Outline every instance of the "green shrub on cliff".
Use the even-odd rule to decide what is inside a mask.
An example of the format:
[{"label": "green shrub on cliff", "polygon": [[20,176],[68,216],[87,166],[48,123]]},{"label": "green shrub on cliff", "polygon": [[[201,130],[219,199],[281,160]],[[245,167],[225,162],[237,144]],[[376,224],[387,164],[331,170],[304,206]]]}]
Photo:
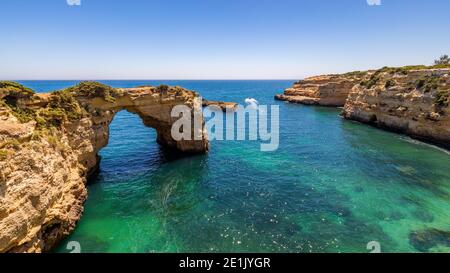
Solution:
[{"label": "green shrub on cliff", "polygon": [[4,161],[8,158],[8,154],[9,154],[7,150],[2,150],[4,149],[0,150],[0,161]]},{"label": "green shrub on cliff", "polygon": [[371,76],[368,81],[361,81],[360,85],[361,85],[367,88],[368,89],[370,89],[377,84],[380,79],[380,73],[381,72],[377,71],[372,75]]},{"label": "green shrub on cliff", "polygon": [[10,106],[11,112],[21,123],[27,123],[31,121],[35,118],[35,111],[30,109],[23,108],[12,106]]},{"label": "green shrub on cliff", "polygon": [[18,100],[23,99],[31,98],[34,94],[33,90],[22,85],[18,83],[9,81],[0,81],[0,102],[1,106],[9,108],[11,112],[20,122],[25,123],[33,120],[34,116],[34,111],[26,108],[22,108],[18,106]]},{"label": "green shrub on cliff", "polygon": [[426,76],[419,79],[415,82],[415,85],[416,89],[421,90],[426,93],[430,92],[437,89],[439,87],[441,79],[439,76],[432,75],[430,76]]},{"label": "green shrub on cliff", "polygon": [[64,121],[68,121],[67,115],[64,109],[58,108],[53,108],[49,107],[41,110],[38,114],[38,126],[41,127],[54,126],[58,127],[62,125]]},{"label": "green shrub on cliff", "polygon": [[161,84],[163,85],[160,85],[157,87],[156,88],[157,91],[161,93],[165,93],[169,90],[169,86],[167,85]]},{"label": "green shrub on cliff", "polygon": [[[18,103],[19,99],[25,99],[25,102],[33,102],[34,91],[19,84],[14,82],[8,82],[2,81],[0,84],[1,105],[8,108],[11,114],[15,116],[21,123],[26,123],[32,121],[36,121],[38,130],[51,127],[59,127],[63,122],[75,120],[82,118],[87,113],[80,105],[72,92],[68,89],[51,93],[48,104],[40,109],[25,106],[23,104]],[[91,91],[91,89],[86,90]]]},{"label": "green shrub on cliff", "polygon": [[57,135],[53,134],[48,134],[48,131],[46,137],[48,143],[55,149],[57,149],[64,154],[65,150],[66,152],[66,147],[65,145],[60,139]]},{"label": "green shrub on cliff", "polygon": [[374,72],[379,74],[382,73],[387,73],[392,75],[397,74],[403,74],[403,75],[407,74],[407,68],[405,67],[384,67]]},{"label": "green shrub on cliff", "polygon": [[16,149],[20,148],[21,143],[16,139],[12,139],[7,141],[6,142],[0,143],[0,149]]},{"label": "green shrub on cliff", "polygon": [[450,103],[450,89],[441,89],[443,90],[438,90],[436,94],[435,100],[435,104],[439,106],[448,106]]},{"label": "green shrub on cliff", "polygon": [[437,65],[450,65],[450,59],[448,55],[442,55],[439,59],[435,60],[434,64]]},{"label": "green shrub on cliff", "polygon": [[380,73],[387,73],[393,75],[398,74],[403,75],[407,75],[409,71],[415,70],[434,69],[441,69],[450,68],[450,64],[439,64],[430,66],[422,65],[411,65],[400,67],[384,67],[375,71],[375,74]]},{"label": "green shrub on cliff", "polygon": [[450,64],[437,64],[430,66],[422,65],[418,65],[406,66],[402,68],[407,71],[414,70],[434,69],[441,69],[450,68]]},{"label": "green shrub on cliff", "polygon": [[395,82],[392,80],[387,80],[385,84],[385,88],[388,88],[395,85]]},{"label": "green shrub on cliff", "polygon": [[416,81],[416,88],[419,89],[420,89],[425,85],[426,81],[425,79],[420,79]]},{"label": "green shrub on cliff", "polygon": [[441,69],[450,68],[450,64],[436,64],[431,66],[421,65],[411,65],[400,67],[384,67],[376,71],[377,72],[382,73],[380,72],[385,72],[391,74],[401,74],[405,75],[408,74],[408,71],[415,70],[434,69]]},{"label": "green shrub on cliff", "polygon": [[62,125],[65,121],[73,121],[78,120],[87,115],[86,110],[82,108],[72,93],[66,89],[66,90],[57,91],[52,93],[51,95],[49,104],[44,108],[37,111],[35,120],[40,128],[44,127],[53,126],[58,127]]},{"label": "green shrub on cliff", "polygon": [[353,72],[349,72],[342,75],[346,77],[357,78],[361,78],[367,74],[367,71],[351,71]]},{"label": "green shrub on cliff", "polygon": [[118,90],[109,86],[102,84],[98,82],[82,82],[75,86],[70,87],[62,91],[69,92],[76,96],[83,96],[91,98],[99,97],[104,99],[106,101],[110,102],[114,102],[116,97],[120,96],[122,94]]},{"label": "green shrub on cliff", "polygon": [[67,116],[68,119],[73,120],[79,119],[85,115],[86,111],[82,108],[81,108],[79,103],[74,96],[70,92],[62,90],[63,91],[59,91],[52,93],[50,107],[55,109],[59,109],[62,111],[64,111]]},{"label": "green shrub on cliff", "polygon": [[31,89],[26,87],[18,83],[10,81],[0,81],[0,97],[7,97],[16,98],[31,97],[34,93],[35,92]]},{"label": "green shrub on cliff", "polygon": [[437,65],[433,65],[432,68],[435,69],[441,69],[450,68],[450,64],[439,64]]}]

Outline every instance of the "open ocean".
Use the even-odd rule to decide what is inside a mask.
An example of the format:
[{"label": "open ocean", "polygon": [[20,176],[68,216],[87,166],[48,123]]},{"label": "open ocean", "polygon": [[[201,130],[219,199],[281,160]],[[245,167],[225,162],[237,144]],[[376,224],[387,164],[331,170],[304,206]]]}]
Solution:
[{"label": "open ocean", "polygon": [[[340,109],[298,105],[275,101],[272,96],[291,86],[294,81],[100,81],[115,87],[129,87],[160,84],[177,85],[196,91],[209,100],[233,101],[243,104],[246,97],[253,97],[263,104],[280,104],[280,148],[274,152],[260,152],[260,142],[248,141],[212,141],[210,154],[184,157],[169,154],[157,144],[155,130],[144,126],[138,116],[123,111],[117,114],[111,126],[110,144],[101,151],[101,170],[97,178],[88,185],[89,197],[85,206],[85,212],[75,231],[59,245],[55,252],[70,252],[66,248],[68,241],[79,241],[84,252],[368,252],[367,244],[372,241],[380,242],[382,252],[450,252],[450,154],[433,146],[414,141],[407,137],[343,119],[339,115]],[[77,81],[19,81],[39,92],[46,92],[74,85]]]}]

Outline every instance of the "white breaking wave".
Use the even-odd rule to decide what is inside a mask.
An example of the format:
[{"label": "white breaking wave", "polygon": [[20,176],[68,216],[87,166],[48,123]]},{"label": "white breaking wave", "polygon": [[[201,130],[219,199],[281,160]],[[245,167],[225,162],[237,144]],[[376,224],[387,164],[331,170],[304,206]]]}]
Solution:
[{"label": "white breaking wave", "polygon": [[247,98],[245,101],[246,104],[252,108],[257,109],[259,105],[259,103],[256,99],[252,98]]},{"label": "white breaking wave", "polygon": [[433,144],[428,143],[413,139],[407,136],[402,136],[399,138],[405,141],[413,144],[426,146],[440,151],[445,153],[449,155],[450,155],[450,151],[449,151],[445,149],[440,147]]}]

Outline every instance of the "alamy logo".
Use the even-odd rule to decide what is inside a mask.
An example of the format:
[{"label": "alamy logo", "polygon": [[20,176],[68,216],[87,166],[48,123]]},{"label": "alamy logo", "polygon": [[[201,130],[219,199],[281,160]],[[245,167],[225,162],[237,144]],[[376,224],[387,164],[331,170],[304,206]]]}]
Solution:
[{"label": "alamy logo", "polygon": [[366,0],[368,5],[371,6],[380,6],[381,4],[381,0]]},{"label": "alamy logo", "polygon": [[370,253],[381,253],[381,244],[377,241],[372,241],[367,244],[367,250],[370,250]]},{"label": "alamy logo", "polygon": [[81,4],[81,0],[66,0],[67,4],[70,6],[80,6]]},{"label": "alamy logo", "polygon": [[227,109],[225,113],[219,106],[208,106],[203,111],[194,111],[189,106],[183,105],[178,105],[173,108],[171,114],[172,118],[177,119],[173,124],[171,130],[171,136],[175,141],[190,140],[201,140],[203,135],[195,132],[201,132],[203,124],[203,116],[207,121],[205,125],[210,140],[225,141],[243,141],[247,140],[252,141],[261,141],[260,150],[264,152],[271,152],[279,149],[279,105],[270,105],[270,114],[268,105],[261,105],[254,99],[250,98],[246,100],[247,106],[238,105],[232,110]]},{"label": "alamy logo", "polygon": [[71,253],[81,253],[81,244],[79,242],[75,241],[72,241],[68,242],[66,249],[71,251],[69,252]]}]

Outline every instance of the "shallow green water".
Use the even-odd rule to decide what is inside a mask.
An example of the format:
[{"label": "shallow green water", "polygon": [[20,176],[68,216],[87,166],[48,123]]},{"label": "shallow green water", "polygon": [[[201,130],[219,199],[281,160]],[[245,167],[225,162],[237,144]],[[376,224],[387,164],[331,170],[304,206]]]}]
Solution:
[{"label": "shallow green water", "polygon": [[[291,85],[291,81],[187,81],[183,82],[167,82],[196,90],[209,99],[219,99],[243,102],[246,97],[254,97],[264,104],[280,104],[280,149],[271,153],[260,152],[258,142],[233,142],[213,141],[208,156],[180,157],[167,153],[156,144],[154,129],[144,127],[138,117],[125,112],[119,113],[111,125],[110,145],[100,152],[103,158],[99,177],[89,187],[89,195],[84,215],[73,234],[57,248],[56,252],[68,252],[66,246],[69,241],[79,241],[83,252],[369,252],[366,248],[368,241],[379,241],[383,252],[414,252],[423,251],[450,252],[450,155],[446,152],[402,136],[341,119],[338,109],[302,106],[275,102],[272,95]],[[67,82],[49,83],[28,83],[44,90],[56,86],[72,84]],[[108,82],[113,85],[126,87],[158,82]]]}]

